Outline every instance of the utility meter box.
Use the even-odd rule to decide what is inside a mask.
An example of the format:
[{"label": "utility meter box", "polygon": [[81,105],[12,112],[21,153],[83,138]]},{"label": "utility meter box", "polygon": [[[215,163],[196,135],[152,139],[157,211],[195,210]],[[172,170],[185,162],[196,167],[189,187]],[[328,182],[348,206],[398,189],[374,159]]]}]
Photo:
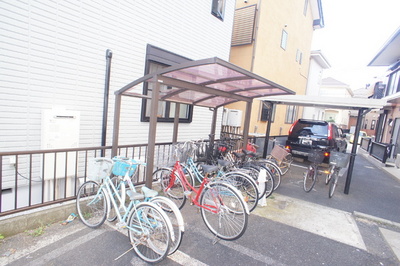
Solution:
[{"label": "utility meter box", "polygon": [[[78,111],[74,111],[51,109],[42,110],[41,141],[41,148],[45,150],[50,149],[60,149],[77,148],[79,145],[80,117],[80,113]],[[46,153],[44,158],[45,162],[44,167],[44,179],[64,178],[66,175],[74,173],[76,164],[76,153],[72,152],[68,153],[64,152],[58,153]]]},{"label": "utility meter box", "polygon": [[242,118],[242,111],[240,110],[228,109],[224,109],[223,118],[222,122],[224,126],[228,126],[239,127],[241,126]]}]

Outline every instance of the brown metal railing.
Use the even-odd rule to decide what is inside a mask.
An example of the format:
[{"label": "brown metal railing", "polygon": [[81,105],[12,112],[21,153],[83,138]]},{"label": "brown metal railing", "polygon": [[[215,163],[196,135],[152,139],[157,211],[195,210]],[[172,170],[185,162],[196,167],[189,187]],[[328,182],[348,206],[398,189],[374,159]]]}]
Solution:
[{"label": "brown metal railing", "polygon": [[[77,190],[81,184],[86,180],[91,158],[99,157],[101,156],[111,158],[111,146],[103,146],[99,147],[63,149],[43,150],[11,152],[0,152],[0,216],[3,216],[22,211],[62,202],[68,201],[75,198]],[[124,156],[137,159],[146,162],[147,154],[147,144],[139,145],[124,145],[118,147],[118,154]],[[155,158],[155,166],[165,166],[170,160],[172,143],[160,143],[156,145]],[[145,177],[143,176],[139,176],[135,183],[144,183]]]}]

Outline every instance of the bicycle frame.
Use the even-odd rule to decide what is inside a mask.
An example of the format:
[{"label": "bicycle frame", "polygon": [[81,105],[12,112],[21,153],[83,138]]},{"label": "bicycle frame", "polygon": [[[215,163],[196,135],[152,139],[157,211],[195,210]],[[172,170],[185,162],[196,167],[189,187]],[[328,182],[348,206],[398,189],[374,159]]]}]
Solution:
[{"label": "bicycle frame", "polygon": [[[122,227],[126,228],[140,234],[143,231],[149,230],[143,225],[142,220],[139,213],[136,213],[138,219],[139,225],[134,225],[135,228],[131,227],[127,225],[128,221],[127,220],[130,216],[131,212],[136,210],[136,204],[140,201],[136,200],[130,200],[128,206],[125,205],[126,193],[126,189],[124,184],[121,188],[122,189],[121,196],[118,192],[118,190],[113,183],[109,175],[107,175],[101,184],[94,200],[98,197],[100,192],[103,191],[105,192],[106,202],[107,206],[113,206],[117,215],[119,223]],[[135,191],[133,184],[129,176],[129,171],[126,172],[122,180],[123,184],[128,183],[129,187],[132,191]],[[171,238],[174,242],[174,236],[172,224],[169,220],[166,220],[171,236]],[[111,208],[107,208],[107,215],[109,215]],[[111,160],[106,160],[112,164],[114,162]],[[154,227],[158,226],[155,222]],[[117,202],[114,197],[114,195],[117,199]],[[124,213],[122,216],[122,211]],[[132,163],[129,164],[132,165]]]},{"label": "bicycle frame", "polygon": [[[192,203],[199,207],[203,208],[214,213],[218,213],[217,204],[215,205],[217,206],[205,205],[201,205],[199,202],[199,198],[205,186],[210,183],[210,181],[207,176],[204,176],[199,188],[198,190],[194,187],[188,182],[183,170],[182,166],[180,165],[180,161],[176,161],[172,170],[168,186],[165,190],[166,191],[171,188],[174,183],[176,179],[176,175],[178,175],[178,177],[182,183],[182,187],[183,185],[185,192],[185,196],[187,191],[191,193],[186,195],[191,199]],[[193,198],[191,194],[193,191],[197,195]]]}]

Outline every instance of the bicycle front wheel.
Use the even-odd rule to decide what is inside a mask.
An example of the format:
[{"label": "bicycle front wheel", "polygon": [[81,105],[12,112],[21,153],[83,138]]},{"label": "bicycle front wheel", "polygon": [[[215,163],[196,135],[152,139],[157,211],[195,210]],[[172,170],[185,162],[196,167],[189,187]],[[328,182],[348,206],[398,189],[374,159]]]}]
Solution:
[{"label": "bicycle front wheel", "polygon": [[180,211],[176,205],[175,203],[174,203],[169,199],[165,197],[161,196],[156,196],[158,197],[151,198],[150,201],[154,203],[158,206],[166,213],[168,217],[171,221],[173,230],[174,238],[171,242],[170,250],[169,251],[169,255],[173,254],[179,247],[182,241],[184,232],[184,222],[183,217]]},{"label": "bicycle front wheel", "polygon": [[329,198],[332,198],[334,194],[336,186],[337,186],[338,178],[338,172],[336,169],[332,175],[329,188]]},{"label": "bicycle front wheel", "polygon": [[326,176],[325,180],[325,184],[327,185],[331,179],[334,172],[335,167],[336,166],[332,165],[329,167],[328,174]]},{"label": "bicycle front wheel", "polygon": [[130,215],[128,225],[128,236],[136,254],[143,260],[150,263],[156,263],[161,261],[168,255],[170,244],[170,233],[168,225],[168,219],[161,209],[153,204],[151,203],[143,202],[136,205],[135,208]]},{"label": "bicycle front wheel", "polygon": [[77,211],[79,215],[80,220],[87,226],[92,228],[96,228],[102,225],[105,221],[107,214],[107,202],[105,192],[97,182],[93,181],[87,181],[81,185],[77,193],[76,205]]},{"label": "bicycle front wheel", "polygon": [[[178,175],[171,170],[173,169],[167,168],[160,168],[153,173],[153,180],[159,181],[159,188],[156,186],[153,188],[158,191],[160,196],[165,196],[172,200],[178,207],[180,209],[185,205],[186,199],[184,192],[184,188],[180,179]],[[175,176],[173,185],[169,183],[172,182],[172,174],[176,175]]]},{"label": "bicycle front wheel", "polygon": [[310,165],[304,175],[304,183],[303,185],[305,192],[310,192],[314,186],[316,181],[317,170],[315,166],[314,165]]},{"label": "bicycle front wheel", "polygon": [[248,219],[248,212],[246,204],[243,199],[238,190],[228,184],[217,182],[219,183],[212,183],[205,187],[203,191],[200,199],[202,219],[209,230],[218,237],[225,240],[234,240],[242,236],[247,229]]},{"label": "bicycle front wheel", "polygon": [[290,168],[293,161],[293,157],[291,153],[288,153],[285,157],[281,163],[280,170],[281,168],[282,175],[285,175],[288,171]]}]

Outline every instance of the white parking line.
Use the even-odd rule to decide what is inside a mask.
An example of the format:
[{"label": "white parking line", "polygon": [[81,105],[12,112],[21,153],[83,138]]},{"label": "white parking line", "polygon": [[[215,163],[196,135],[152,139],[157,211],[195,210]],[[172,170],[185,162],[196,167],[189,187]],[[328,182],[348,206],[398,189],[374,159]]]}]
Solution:
[{"label": "white parking line", "polygon": [[195,266],[204,266],[208,265],[204,263],[195,259],[188,255],[178,250],[175,253],[167,257],[178,263],[182,265]]}]

